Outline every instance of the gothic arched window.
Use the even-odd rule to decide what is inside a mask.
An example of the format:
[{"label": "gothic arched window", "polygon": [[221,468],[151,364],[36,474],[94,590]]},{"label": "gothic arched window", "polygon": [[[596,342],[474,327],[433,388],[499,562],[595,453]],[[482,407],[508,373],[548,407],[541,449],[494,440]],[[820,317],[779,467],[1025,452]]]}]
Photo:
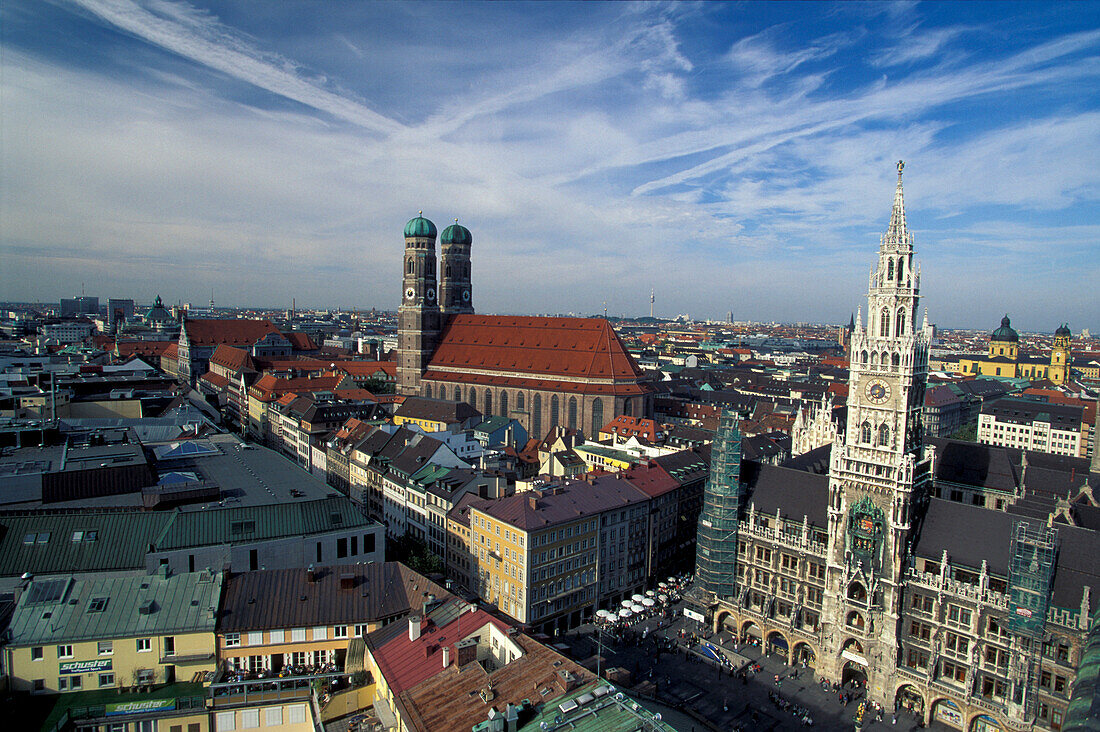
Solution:
[{"label": "gothic arched window", "polygon": [[887,275],[887,279],[892,281],[894,277],[894,262],[891,258],[888,262]]},{"label": "gothic arched window", "polygon": [[551,396],[550,403],[550,424],[555,427],[559,422],[559,401],[558,396],[555,394]]},{"label": "gothic arched window", "polygon": [[574,396],[569,398],[567,411],[568,425],[571,429],[577,429],[578,424],[577,420],[578,416],[578,405],[576,397]]},{"label": "gothic arched window", "polygon": [[890,333],[890,318],[889,311],[885,308],[883,308],[880,314],[880,337],[888,337]]},{"label": "gothic arched window", "polygon": [[626,416],[632,416],[632,403],[630,399],[625,399],[623,406],[623,414]]},{"label": "gothic arched window", "polygon": [[900,336],[904,335],[906,324],[906,312],[904,308],[899,308],[896,319],[896,336],[900,337]]},{"label": "gothic arched window", "polygon": [[414,260],[410,258],[407,262],[407,273],[412,274],[414,271]]},{"label": "gothic arched window", "polygon": [[868,352],[864,349],[861,354],[861,362],[865,364],[869,363],[868,362]]},{"label": "gothic arched window", "polygon": [[890,428],[884,423],[879,427],[878,442],[879,446],[889,446],[890,442]]},{"label": "gothic arched window", "polygon": [[468,394],[467,401],[468,404],[475,409],[477,409],[477,399],[476,390],[474,387],[470,387]]},{"label": "gothic arched window", "polygon": [[862,423],[860,430],[860,442],[870,444],[872,435],[871,430],[871,425],[866,421]]},{"label": "gothic arched window", "polygon": [[899,256],[897,267],[897,275],[899,282],[903,279],[904,267],[904,258]]},{"label": "gothic arched window", "polygon": [[603,426],[603,404],[601,399],[597,398],[593,400],[591,407],[591,418],[592,424],[591,433],[593,438],[598,435],[599,431]]},{"label": "gothic arched window", "polygon": [[897,352],[891,355],[891,362],[893,366],[900,366],[900,356]]},{"label": "gothic arched window", "polygon": [[487,388],[484,395],[484,416],[492,416],[492,394],[491,390]]},{"label": "gothic arched window", "polygon": [[432,397],[432,389],[430,384],[426,384],[424,388],[424,395],[427,399]]},{"label": "gothic arched window", "polygon": [[525,407],[525,396],[523,392],[518,392],[516,401],[517,401],[516,409],[519,411],[523,411]]},{"label": "gothic arched window", "polygon": [[869,362],[871,366],[876,366],[878,362],[878,356],[877,352],[872,352],[870,355],[870,362]]},{"label": "gothic arched window", "polygon": [[541,432],[541,395],[537,393],[532,397],[532,430],[533,436],[541,440],[543,436]]},{"label": "gothic arched window", "polygon": [[509,399],[507,390],[503,390],[500,394],[500,410],[501,416],[508,417],[509,413]]}]

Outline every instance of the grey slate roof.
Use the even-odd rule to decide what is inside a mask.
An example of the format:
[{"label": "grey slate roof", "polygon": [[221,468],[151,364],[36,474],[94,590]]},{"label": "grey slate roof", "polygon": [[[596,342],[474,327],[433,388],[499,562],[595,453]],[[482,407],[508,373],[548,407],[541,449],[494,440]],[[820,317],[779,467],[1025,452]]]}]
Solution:
[{"label": "grey slate roof", "polygon": [[1000,576],[1007,576],[1013,526],[1019,518],[1003,512],[937,498],[931,498],[924,518],[915,552],[919,556],[937,561],[942,558],[942,553],[946,548],[950,563],[979,571],[983,559],[987,560],[989,571]]},{"label": "grey slate roof", "polygon": [[748,488],[748,498],[759,512],[772,515],[778,510],[783,518],[801,522],[805,516],[811,525],[821,528],[827,528],[828,477],[800,470],[751,462],[742,462],[741,480]]},{"label": "grey slate roof", "polygon": [[159,575],[86,579],[62,578],[33,580],[20,596],[10,624],[11,644],[16,646],[48,644],[60,642],[206,631],[213,632],[222,584],[222,575],[199,572],[164,576]]}]

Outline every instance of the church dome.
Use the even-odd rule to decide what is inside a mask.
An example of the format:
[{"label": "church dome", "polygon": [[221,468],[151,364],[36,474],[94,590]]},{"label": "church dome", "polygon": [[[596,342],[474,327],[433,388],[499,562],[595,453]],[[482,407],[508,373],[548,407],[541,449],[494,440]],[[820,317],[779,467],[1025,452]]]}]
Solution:
[{"label": "church dome", "polygon": [[991,337],[991,341],[1012,342],[1018,342],[1019,339],[1018,334],[1010,325],[1010,320],[1007,314],[1001,319],[1001,326],[992,332]]},{"label": "church dome", "polygon": [[429,220],[423,217],[421,211],[419,215],[411,220],[405,225],[404,234],[405,237],[429,237],[434,239],[437,234],[437,230],[434,224]]},{"label": "church dome", "polygon": [[1066,324],[1062,324],[1055,332],[1055,337],[1071,337],[1072,333]]},{"label": "church dome", "polygon": [[472,242],[472,238],[468,229],[462,225],[458,224],[456,219],[455,224],[450,225],[443,230],[440,240],[442,244],[452,244],[469,246]]}]

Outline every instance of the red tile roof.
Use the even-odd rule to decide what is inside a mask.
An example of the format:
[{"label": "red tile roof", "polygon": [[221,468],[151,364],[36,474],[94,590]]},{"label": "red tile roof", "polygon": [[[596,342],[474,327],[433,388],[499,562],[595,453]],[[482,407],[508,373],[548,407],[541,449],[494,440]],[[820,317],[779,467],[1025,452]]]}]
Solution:
[{"label": "red tile roof", "polygon": [[492,385],[496,384],[538,389],[592,393],[637,394],[646,392],[636,383],[644,376],[608,322],[602,319],[495,316],[465,314],[452,317],[443,332],[424,379]]},{"label": "red tile roof", "polygon": [[620,474],[634,487],[652,497],[656,497],[676,489],[680,486],[679,481],[674,478],[662,467],[656,463],[651,463],[647,465],[635,465]]},{"label": "red tile roof", "polygon": [[658,427],[654,420],[650,419],[624,415],[620,415],[601,428],[599,432],[618,435],[622,437],[627,437],[635,435],[650,442],[656,442]]},{"label": "red tile roof", "polygon": [[255,366],[249,353],[243,349],[224,344],[219,344],[209,359],[210,364],[216,364],[238,373],[244,370],[255,370]]},{"label": "red tile roof", "polygon": [[203,375],[200,379],[219,389],[224,389],[229,384],[229,380],[225,377],[218,374],[212,371],[210,371]]},{"label": "red tile roof", "polygon": [[118,358],[124,359],[128,359],[134,356],[154,356],[158,357],[164,354],[172,342],[168,341],[119,341],[114,344],[114,349]]},{"label": "red tile roof", "polygon": [[294,350],[299,351],[312,351],[317,350],[317,346],[308,334],[299,332],[284,332],[283,335],[291,344]]},{"label": "red tile roof", "polygon": [[396,377],[396,363],[392,362],[378,361],[337,361],[333,364],[336,371],[344,372],[353,377],[370,377],[380,372],[392,377]]},{"label": "red tile roof", "polygon": [[246,346],[250,346],[271,333],[279,333],[278,329],[268,320],[232,319],[184,319],[184,329],[190,344],[198,346],[208,346],[224,344]]},{"label": "red tile roof", "polygon": [[262,401],[271,401],[280,396],[287,394],[298,394],[314,392],[330,392],[336,390],[345,381],[346,377],[342,376],[308,377],[288,379],[281,379],[269,374],[261,376],[249,390],[249,395]]},{"label": "red tile roof", "polygon": [[172,341],[162,354],[161,353],[162,358],[165,358],[178,360],[178,342]]},{"label": "red tile roof", "polygon": [[450,613],[444,616],[451,620],[441,627],[435,625],[430,616],[440,617],[441,613],[434,613],[424,620],[420,638],[414,641],[409,639],[408,620],[400,622],[403,632],[390,631],[385,633],[381,630],[371,634],[380,637],[392,634],[381,646],[373,650],[373,656],[392,693],[400,694],[436,675],[444,670],[441,662],[442,648],[446,646],[451,648],[450,659],[458,659],[454,644],[488,624],[494,625],[506,633],[509,625],[478,608],[475,612]]}]

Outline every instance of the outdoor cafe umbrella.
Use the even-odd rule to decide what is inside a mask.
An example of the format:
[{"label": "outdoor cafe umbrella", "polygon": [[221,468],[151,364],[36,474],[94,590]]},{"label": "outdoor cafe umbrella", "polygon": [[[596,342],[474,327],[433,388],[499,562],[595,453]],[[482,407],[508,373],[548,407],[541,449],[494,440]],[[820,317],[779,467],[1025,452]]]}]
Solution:
[{"label": "outdoor cafe umbrella", "polygon": [[654,600],[650,598],[645,598],[642,603],[645,607],[652,607],[656,604]]},{"label": "outdoor cafe umbrella", "polygon": [[631,610],[626,608],[621,608],[618,612],[619,617],[624,618],[630,617],[633,614]]}]

